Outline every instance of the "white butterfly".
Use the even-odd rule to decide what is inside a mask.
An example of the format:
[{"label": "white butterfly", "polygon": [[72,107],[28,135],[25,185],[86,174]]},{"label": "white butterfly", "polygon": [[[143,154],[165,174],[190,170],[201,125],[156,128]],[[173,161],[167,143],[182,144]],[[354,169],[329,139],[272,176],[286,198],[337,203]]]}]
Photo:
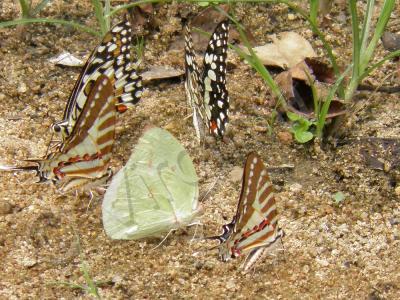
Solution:
[{"label": "white butterfly", "polygon": [[103,224],[107,235],[114,239],[138,239],[151,236],[158,236],[162,233],[188,225],[193,221],[198,211],[198,179],[192,162],[188,154],[183,147],[168,131],[158,128],[154,128],[147,131],[140,139],[126,165],[114,176],[110,185],[106,192],[103,202]]}]

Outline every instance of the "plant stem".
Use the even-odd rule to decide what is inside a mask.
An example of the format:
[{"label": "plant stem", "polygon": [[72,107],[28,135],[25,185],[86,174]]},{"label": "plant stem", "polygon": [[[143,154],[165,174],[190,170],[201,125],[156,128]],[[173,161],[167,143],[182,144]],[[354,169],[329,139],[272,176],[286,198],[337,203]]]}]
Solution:
[{"label": "plant stem", "polygon": [[71,21],[67,21],[59,19],[37,18],[21,18],[23,19],[19,19],[11,21],[1,22],[0,24],[0,28],[8,27],[17,25],[33,23],[42,23],[59,24],[64,25],[71,26],[75,28],[89,33],[93,35],[100,36],[102,34],[94,30],[87,26],[82,25],[78,23]]},{"label": "plant stem", "polygon": [[316,24],[317,22],[317,17],[319,5],[319,0],[310,0],[310,14],[309,18],[312,23]]},{"label": "plant stem", "polygon": [[30,16],[30,11],[31,3],[26,0],[19,0],[19,2],[21,7],[22,17],[25,18],[29,18]]}]

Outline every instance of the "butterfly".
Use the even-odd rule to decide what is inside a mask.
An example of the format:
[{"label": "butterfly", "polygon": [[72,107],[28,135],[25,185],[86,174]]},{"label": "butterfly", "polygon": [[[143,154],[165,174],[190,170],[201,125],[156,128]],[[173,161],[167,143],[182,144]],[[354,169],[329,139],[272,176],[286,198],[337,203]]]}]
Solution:
[{"label": "butterfly", "polygon": [[277,212],[275,201],[273,186],[268,176],[267,171],[260,156],[253,151],[247,157],[244,169],[243,176],[242,188],[236,214],[231,222],[223,226],[223,233],[218,236],[211,237],[208,239],[216,239],[220,241],[219,250],[219,256],[222,261],[226,261],[244,254],[248,254],[244,267],[245,271],[249,270],[255,263],[268,253],[270,247],[284,236],[283,230],[278,227]]},{"label": "butterfly", "polygon": [[114,176],[104,196],[102,207],[102,215],[104,228],[107,235],[113,239],[138,239],[157,235],[192,224],[198,212],[198,179],[192,162],[188,154],[181,144],[167,131],[160,128],[153,128],[146,131],[140,139],[126,165]]},{"label": "butterfly", "polygon": [[140,100],[143,89],[141,76],[137,74],[136,68],[131,61],[131,26],[129,21],[127,19],[115,25],[104,37],[100,45],[94,49],[82,70],[78,78],[70,95],[64,112],[62,121],[55,122],[52,127],[53,131],[64,141],[71,133],[85,105],[97,79],[103,74],[108,77],[113,87],[113,94],[116,100],[116,110],[121,113],[126,111]]},{"label": "butterfly", "polygon": [[193,121],[198,141],[204,133],[204,122],[211,135],[222,137],[224,134],[229,120],[228,116],[229,112],[229,99],[228,92],[226,88],[226,64],[228,43],[229,21],[226,20],[219,23],[213,33],[209,41],[205,54],[202,71],[196,63],[196,55],[193,47],[193,43],[190,29],[188,24],[185,25],[185,83],[186,97],[189,105],[193,110]]},{"label": "butterfly", "polygon": [[115,101],[112,84],[109,78],[105,75],[99,75],[92,87],[77,119],[70,133],[63,143],[59,144],[55,151],[51,152],[42,159],[33,159],[25,160],[36,164],[23,167],[2,167],[1,170],[12,171],[36,171],[40,183],[50,180],[61,185],[61,191],[84,188],[89,190],[93,187],[106,182],[111,177],[112,173],[108,166],[111,157],[114,141],[116,118]]}]

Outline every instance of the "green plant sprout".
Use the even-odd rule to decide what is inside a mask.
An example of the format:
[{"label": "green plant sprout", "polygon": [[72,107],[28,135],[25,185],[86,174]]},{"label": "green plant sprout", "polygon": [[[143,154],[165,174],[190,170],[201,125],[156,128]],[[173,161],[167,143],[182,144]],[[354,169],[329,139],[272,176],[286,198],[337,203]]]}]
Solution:
[{"label": "green plant sprout", "polygon": [[82,256],[82,253],[79,236],[76,234],[77,241],[76,241],[79,252],[81,262],[79,266],[85,280],[86,284],[84,285],[80,285],[72,282],[64,281],[59,281],[47,283],[50,285],[60,285],[68,287],[72,289],[77,289],[81,290],[90,295],[98,299],[101,299],[98,289],[98,287],[108,283],[108,281],[94,281],[89,272],[89,268],[87,264]]},{"label": "green plant sprout", "polygon": [[332,196],[333,202],[334,200],[335,205],[338,205],[344,201],[346,197],[345,194],[340,191],[338,192],[337,192]]},{"label": "green plant sprout", "polygon": [[104,35],[109,31],[110,27],[110,17],[106,17],[109,15],[111,6],[110,5],[110,1],[108,0],[104,0],[104,8],[101,0],[91,0],[93,7],[94,7],[95,15],[100,27],[101,34]]},{"label": "green plant sprout", "polygon": [[300,143],[306,143],[310,141],[314,138],[314,131],[312,127],[316,125],[317,123],[318,122],[308,120],[308,119],[302,116],[289,111],[288,110],[287,115],[290,120],[294,122],[294,123],[291,128],[291,132],[292,132],[296,141]]},{"label": "green plant sprout", "polygon": [[144,42],[144,38],[142,37],[137,37],[136,40],[135,48],[135,52],[137,59],[137,63],[139,66],[142,62],[144,58],[144,51],[145,47]]},{"label": "green plant sprout", "polygon": [[43,0],[40,2],[34,7],[32,5],[32,1],[30,0],[19,0],[20,5],[21,9],[22,17],[25,18],[29,18],[33,17],[39,13],[51,0]]},{"label": "green plant sprout", "polygon": [[340,84],[352,66],[350,65],[336,81],[334,85],[330,87],[328,95],[322,99],[319,97],[317,89],[311,76],[307,70],[304,71],[308,79],[308,83],[310,84],[312,93],[314,110],[314,117],[311,121],[307,118],[289,111],[286,113],[289,119],[294,122],[293,127],[292,125],[291,130],[297,142],[302,143],[306,143],[310,141],[315,137],[322,141],[323,135],[323,131],[326,124],[326,119],[329,109],[331,103]]}]

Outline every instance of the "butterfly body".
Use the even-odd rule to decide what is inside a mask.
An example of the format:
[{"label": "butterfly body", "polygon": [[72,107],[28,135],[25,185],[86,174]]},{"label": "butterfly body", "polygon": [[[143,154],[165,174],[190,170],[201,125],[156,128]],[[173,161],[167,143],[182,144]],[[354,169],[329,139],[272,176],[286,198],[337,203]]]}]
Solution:
[{"label": "butterfly body", "polygon": [[204,57],[202,70],[201,71],[196,61],[196,55],[193,47],[193,43],[190,29],[188,25],[185,26],[185,72],[186,76],[185,85],[186,95],[189,106],[193,108],[193,122],[199,141],[204,134],[204,123],[210,134],[221,137],[224,135],[228,123],[229,105],[229,99],[228,92],[226,88],[226,65],[228,42],[229,21],[223,21],[217,25],[209,41]]},{"label": "butterfly body", "polygon": [[236,213],[231,223],[224,225],[222,234],[212,238],[220,240],[219,251],[219,256],[221,260],[225,261],[248,253],[247,263],[245,265],[245,270],[249,269],[251,264],[266,251],[277,241],[283,237],[284,233],[278,226],[277,213],[273,188],[262,160],[257,154],[253,152],[248,155],[245,165],[243,177],[243,181],[241,194]]}]

